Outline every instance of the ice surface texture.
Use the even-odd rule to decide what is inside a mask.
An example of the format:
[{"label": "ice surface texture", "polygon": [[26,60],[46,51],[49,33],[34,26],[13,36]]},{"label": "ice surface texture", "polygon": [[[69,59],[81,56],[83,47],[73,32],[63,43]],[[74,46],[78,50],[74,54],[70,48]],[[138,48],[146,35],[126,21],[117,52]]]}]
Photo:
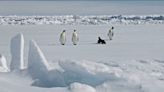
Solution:
[{"label": "ice surface texture", "polygon": [[96,63],[88,61],[84,61],[80,63],[76,61],[59,61],[59,63],[60,67],[65,71],[63,71],[56,69],[51,69],[51,68],[43,53],[38,46],[35,41],[31,41],[29,46],[28,69],[29,75],[35,80],[33,84],[32,84],[33,86],[48,87],[60,87],[67,86],[75,82],[83,83],[86,84],[94,86],[100,85],[101,84],[107,80],[111,80],[116,79],[118,78],[121,72],[121,69],[114,68],[110,68],[105,65],[100,63]]},{"label": "ice surface texture", "polygon": [[[28,64],[27,69],[28,73],[34,81],[32,84],[33,86],[46,87],[63,87],[68,86],[73,83],[76,82],[93,86],[96,86],[101,84],[108,80],[113,80],[119,78],[119,77],[121,74],[122,70],[118,68],[112,68],[114,67],[109,68],[109,67],[101,63],[86,61],[85,60],[81,62],[73,61],[59,61],[58,63],[62,70],[60,69],[53,69],[50,65],[40,48],[35,41],[31,40],[29,45]],[[22,34],[17,34],[11,41],[11,50],[12,56],[11,67],[11,71],[23,70],[22,69],[24,68],[21,68],[22,64],[24,64],[23,57],[24,51],[23,53],[24,45],[24,39]]]}]

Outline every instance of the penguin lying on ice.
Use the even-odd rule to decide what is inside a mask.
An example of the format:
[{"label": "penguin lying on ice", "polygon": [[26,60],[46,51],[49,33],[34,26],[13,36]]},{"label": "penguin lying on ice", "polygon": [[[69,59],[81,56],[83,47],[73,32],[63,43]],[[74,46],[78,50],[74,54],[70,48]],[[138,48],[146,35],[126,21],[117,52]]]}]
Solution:
[{"label": "penguin lying on ice", "polygon": [[106,44],[105,40],[104,40],[99,37],[98,36],[98,40],[97,43],[100,44]]}]

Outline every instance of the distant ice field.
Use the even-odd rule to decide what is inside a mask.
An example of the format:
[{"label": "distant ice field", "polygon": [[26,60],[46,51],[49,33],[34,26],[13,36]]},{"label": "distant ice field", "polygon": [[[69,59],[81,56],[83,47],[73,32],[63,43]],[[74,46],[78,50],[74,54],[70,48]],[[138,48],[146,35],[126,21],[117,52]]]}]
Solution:
[{"label": "distant ice field", "polygon": [[157,15],[96,15],[98,16],[94,15],[83,16],[75,15],[66,15],[58,16],[60,15],[52,16],[18,16],[14,15],[10,16],[0,16],[0,25],[41,25],[45,24],[50,25],[106,25],[104,24],[108,25],[119,24],[130,25],[128,24],[134,25],[151,24],[164,24],[164,15],[159,15],[155,14]]}]

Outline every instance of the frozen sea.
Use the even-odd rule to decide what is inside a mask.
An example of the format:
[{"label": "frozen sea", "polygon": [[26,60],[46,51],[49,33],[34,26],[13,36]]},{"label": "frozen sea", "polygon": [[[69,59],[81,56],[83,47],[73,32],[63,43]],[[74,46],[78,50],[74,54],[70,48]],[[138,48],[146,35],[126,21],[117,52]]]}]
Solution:
[{"label": "frozen sea", "polygon": [[[0,69],[0,92],[164,92],[164,35],[164,16],[164,1],[89,1],[0,1]],[[71,39],[72,33],[75,28],[78,31],[79,41],[76,46],[72,44]],[[60,45],[59,39],[60,33],[65,29],[66,31],[66,36],[67,40],[64,46]],[[107,31],[114,25],[114,36],[112,41],[108,40]],[[119,23],[113,24],[103,24],[102,22],[108,21],[108,14]],[[97,37],[99,36],[106,40],[106,45],[97,44]],[[73,15],[77,15],[78,19],[75,22]]]}]

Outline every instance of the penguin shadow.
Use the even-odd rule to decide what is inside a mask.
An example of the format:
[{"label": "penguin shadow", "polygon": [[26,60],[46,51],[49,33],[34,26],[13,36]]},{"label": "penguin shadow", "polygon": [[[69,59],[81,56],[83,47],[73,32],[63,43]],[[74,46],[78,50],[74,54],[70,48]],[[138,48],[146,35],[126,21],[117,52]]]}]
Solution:
[{"label": "penguin shadow", "polygon": [[[96,40],[96,42],[90,42],[88,41],[88,42],[86,41],[79,42],[79,44],[74,45],[70,43],[68,43],[64,45],[62,45],[58,43],[50,43],[47,46],[84,46],[84,45],[100,45],[100,44],[106,45],[109,41],[111,41],[110,39],[101,39],[100,43],[98,43],[98,41],[99,39]],[[103,41],[102,41],[103,40]],[[102,42],[101,41],[102,41]]]},{"label": "penguin shadow", "polygon": [[63,44],[57,44],[53,43],[51,44],[46,45],[49,46],[73,46],[82,45],[80,44],[75,44],[77,45],[72,44],[68,44],[70,43],[66,44],[62,45]]},{"label": "penguin shadow", "polygon": [[[52,43],[51,45],[51,43],[46,46],[81,46],[94,45],[101,45],[101,44],[97,42],[86,42],[84,43],[80,43],[76,45],[70,44],[66,44],[64,45]],[[103,45],[107,44],[107,42],[104,44],[102,44]],[[106,40],[105,39],[105,41],[106,41]]]},{"label": "penguin shadow", "polygon": [[76,45],[70,44],[66,44],[64,45],[52,43],[51,45],[51,43],[46,46],[78,46],[91,45],[97,45],[99,43],[95,42],[87,42],[85,43],[80,43]]},{"label": "penguin shadow", "polygon": [[67,44],[61,45],[63,44],[59,44],[55,43],[57,44],[53,43],[51,45],[51,43],[46,46],[64,46],[69,45],[71,44]]},{"label": "penguin shadow", "polygon": [[68,46],[66,45],[70,46],[70,44],[64,44],[64,45],[56,43],[50,43],[46,45],[49,46]]},{"label": "penguin shadow", "polygon": [[108,41],[112,41],[113,39],[106,38],[103,40]]},{"label": "penguin shadow", "polygon": [[59,45],[54,43],[51,44],[51,43],[47,45],[49,46],[54,46]]},{"label": "penguin shadow", "polygon": [[109,39],[103,39],[106,41],[112,41]]}]

